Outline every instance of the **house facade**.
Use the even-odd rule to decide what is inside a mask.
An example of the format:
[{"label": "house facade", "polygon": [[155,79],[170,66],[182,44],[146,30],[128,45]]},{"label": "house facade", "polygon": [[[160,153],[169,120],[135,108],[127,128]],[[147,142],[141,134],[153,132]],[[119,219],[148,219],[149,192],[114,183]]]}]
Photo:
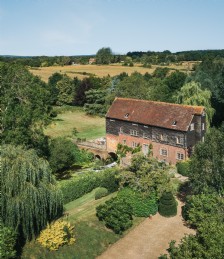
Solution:
[{"label": "house facade", "polygon": [[203,141],[206,129],[206,116],[204,107],[200,106],[192,106],[150,101],[125,98],[116,98],[106,114],[106,134],[107,152],[116,152],[118,143],[132,147],[140,145],[144,154],[147,155],[149,151],[150,146],[152,146],[153,157],[157,158],[158,160],[173,164],[175,164],[179,161],[184,160],[191,156],[194,147],[197,142]]}]

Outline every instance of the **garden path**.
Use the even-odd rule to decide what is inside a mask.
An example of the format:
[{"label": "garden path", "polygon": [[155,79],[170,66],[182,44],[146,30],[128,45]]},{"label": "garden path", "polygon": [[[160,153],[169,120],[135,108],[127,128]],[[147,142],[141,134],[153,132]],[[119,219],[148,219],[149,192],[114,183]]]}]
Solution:
[{"label": "garden path", "polygon": [[184,222],[181,216],[181,206],[183,206],[182,202],[178,201],[178,212],[175,217],[167,218],[160,216],[158,213],[150,219],[148,218],[146,219],[136,227],[132,230],[125,236],[114,244],[109,247],[101,256],[97,257],[99,259],[154,259],[167,252],[166,249],[168,248],[170,240],[176,240],[177,244],[185,234],[195,234],[194,230],[187,228],[184,224]]}]

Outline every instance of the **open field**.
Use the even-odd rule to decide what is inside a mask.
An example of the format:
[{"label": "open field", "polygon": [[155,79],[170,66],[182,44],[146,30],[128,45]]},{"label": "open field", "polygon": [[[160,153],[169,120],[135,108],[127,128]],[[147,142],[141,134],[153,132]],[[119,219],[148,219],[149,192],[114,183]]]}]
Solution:
[{"label": "open field", "polygon": [[95,139],[96,138],[105,136],[105,118],[101,118],[96,116],[90,116],[86,115],[82,108],[78,107],[69,107],[69,110],[66,110],[61,113],[58,114],[58,115],[54,120],[45,130],[45,134],[51,137],[68,136],[72,136],[72,131],[75,127],[78,131],[77,138]]},{"label": "open field", "polygon": [[[130,74],[136,71],[142,74],[145,74],[146,72],[151,73],[158,67],[166,67],[164,66],[152,65],[152,68],[145,68],[139,65],[140,64],[134,66],[134,67],[123,66],[120,64],[115,64],[111,65],[78,65],[60,66],[44,67],[32,69],[29,70],[35,75],[42,77],[40,78],[46,82],[47,82],[49,77],[54,73],[57,72],[61,73],[65,73],[72,78],[77,77],[82,80],[84,77],[88,77],[88,73],[89,74],[95,75],[94,74],[99,77],[103,77],[108,75],[113,76],[117,75],[123,72]],[[186,71],[188,71],[195,62],[185,62],[181,65],[177,65],[173,64],[166,66],[171,69],[176,69]]]}]

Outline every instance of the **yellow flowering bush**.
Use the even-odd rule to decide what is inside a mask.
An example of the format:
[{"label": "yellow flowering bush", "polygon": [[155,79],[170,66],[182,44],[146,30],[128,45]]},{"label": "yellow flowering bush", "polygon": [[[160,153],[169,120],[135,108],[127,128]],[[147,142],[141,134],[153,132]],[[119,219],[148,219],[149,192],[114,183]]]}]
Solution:
[{"label": "yellow flowering bush", "polygon": [[41,232],[39,237],[37,240],[41,245],[47,248],[52,251],[54,250],[58,250],[60,246],[73,244],[75,242],[74,233],[73,235],[74,226],[73,226],[68,222],[62,220],[58,220],[53,223],[47,225],[47,228],[42,231]]}]

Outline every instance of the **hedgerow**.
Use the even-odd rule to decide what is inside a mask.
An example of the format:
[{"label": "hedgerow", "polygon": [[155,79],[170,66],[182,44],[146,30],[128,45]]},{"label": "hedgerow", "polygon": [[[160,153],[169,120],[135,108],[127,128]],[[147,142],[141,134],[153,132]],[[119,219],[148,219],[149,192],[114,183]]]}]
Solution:
[{"label": "hedgerow", "polygon": [[102,187],[100,187],[100,188],[96,190],[95,194],[95,198],[96,200],[106,196],[108,195],[108,190],[106,188]]},{"label": "hedgerow", "polygon": [[110,193],[111,193],[117,190],[118,190],[118,181],[115,175],[119,172],[115,169],[109,169],[99,172],[94,172],[84,173],[76,176],[69,180],[63,181],[59,183],[59,186],[62,192],[63,196],[63,200],[64,204],[76,199],[80,197],[98,187],[103,187],[107,189],[109,194]]},{"label": "hedgerow", "polygon": [[146,217],[150,215],[154,215],[157,213],[158,209],[158,207],[155,193],[151,193],[150,195],[146,195],[142,193],[135,191],[130,188],[124,188],[118,193],[117,197],[123,199],[124,199],[132,206],[133,210],[133,215],[135,216],[142,217]]}]

